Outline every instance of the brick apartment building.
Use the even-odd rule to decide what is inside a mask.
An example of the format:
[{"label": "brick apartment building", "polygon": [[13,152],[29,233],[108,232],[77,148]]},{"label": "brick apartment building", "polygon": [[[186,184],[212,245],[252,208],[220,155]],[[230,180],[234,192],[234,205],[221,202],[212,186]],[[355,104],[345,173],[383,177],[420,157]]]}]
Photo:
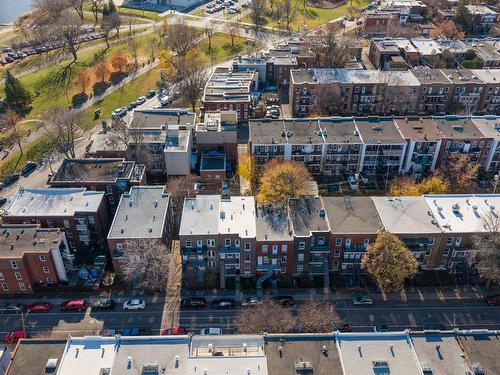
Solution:
[{"label": "brick apartment building", "polygon": [[96,256],[108,255],[107,244],[105,240],[110,223],[107,202],[104,192],[89,191],[84,188],[66,188],[32,189],[19,187],[5,207],[2,216],[3,222],[7,224],[37,224],[44,228],[60,228],[65,232],[70,251],[75,257],[75,265],[93,264]]},{"label": "brick apartment building", "polygon": [[128,244],[138,240],[157,240],[166,244],[170,234],[169,231],[173,220],[171,203],[169,194],[164,192],[164,188],[157,186],[132,186],[130,191],[123,194],[121,198],[108,234],[107,239],[112,259],[114,271],[118,274],[122,274],[121,265],[123,260],[126,256]]},{"label": "brick apartment building", "polygon": [[111,212],[114,213],[117,205],[123,192],[128,191],[131,187],[145,183],[145,166],[131,161],[126,161],[122,158],[100,158],[98,159],[86,158],[84,159],[64,159],[60,167],[49,183],[50,187],[59,188],[81,187],[91,191],[101,191],[105,192]]},{"label": "brick apartment building", "polygon": [[38,288],[47,285],[53,285],[68,281],[68,272],[73,270],[72,263],[74,256],[70,254],[64,231],[57,228],[42,228],[36,224],[2,224],[0,228],[0,295],[12,293],[32,293]]}]

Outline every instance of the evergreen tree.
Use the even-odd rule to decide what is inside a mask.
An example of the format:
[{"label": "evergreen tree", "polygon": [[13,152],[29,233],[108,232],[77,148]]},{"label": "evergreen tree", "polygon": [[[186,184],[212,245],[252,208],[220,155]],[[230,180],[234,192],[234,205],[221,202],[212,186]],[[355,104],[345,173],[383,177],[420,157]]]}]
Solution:
[{"label": "evergreen tree", "polygon": [[25,116],[29,113],[31,109],[31,105],[33,98],[32,94],[25,88],[23,86],[20,81],[13,76],[8,70],[5,77],[5,100],[8,106],[15,112],[19,115]]},{"label": "evergreen tree", "polygon": [[104,4],[102,10],[103,18],[109,16],[110,12],[109,8],[107,4]]},{"label": "evergreen tree", "polygon": [[109,12],[110,14],[118,12],[117,11],[116,5],[115,5],[113,0],[109,0],[108,4]]}]

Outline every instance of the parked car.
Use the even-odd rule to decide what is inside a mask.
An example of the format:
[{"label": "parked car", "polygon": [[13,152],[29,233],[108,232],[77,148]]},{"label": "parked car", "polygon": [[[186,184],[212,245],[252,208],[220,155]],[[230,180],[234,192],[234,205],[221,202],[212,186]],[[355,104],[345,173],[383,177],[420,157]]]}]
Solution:
[{"label": "parked car", "polygon": [[498,295],[494,295],[488,296],[486,298],[486,303],[491,306],[496,305],[500,305],[500,294],[496,294]]},{"label": "parked car", "polygon": [[361,296],[356,296],[352,298],[352,303],[355,305],[373,305],[373,300],[370,296],[366,295],[359,295]]},{"label": "parked car", "polygon": [[51,311],[53,307],[54,306],[50,303],[42,301],[38,301],[27,305],[26,308],[27,312],[32,313],[42,313]]},{"label": "parked car", "polygon": [[146,302],[142,299],[129,299],[124,302],[122,307],[123,307],[124,310],[144,310],[146,306]]},{"label": "parked car", "polygon": [[156,91],[155,90],[151,90],[147,92],[145,96],[149,99],[154,97],[156,95]]},{"label": "parked car", "polygon": [[135,102],[138,105],[140,105],[146,102],[146,97],[144,96],[139,97]]},{"label": "parked car", "polygon": [[276,296],[272,298],[275,302],[282,305],[283,306],[291,306],[295,305],[295,302],[293,297],[291,296]]},{"label": "parked car", "polygon": [[130,328],[122,329],[114,331],[116,332],[114,333],[119,334],[122,336],[147,336],[152,334],[152,330],[148,328],[144,328],[132,327]]},{"label": "parked car", "polygon": [[204,297],[193,297],[191,298],[187,298],[182,300],[181,303],[181,308],[186,308],[190,309],[203,308],[205,307],[207,303]]},{"label": "parked car", "polygon": [[12,184],[19,179],[20,175],[19,173],[14,173],[10,174],[5,177],[3,182],[4,186],[8,186]]},{"label": "parked car", "polygon": [[373,327],[374,332],[388,332],[389,328],[388,329],[388,325],[384,325],[386,324],[382,325],[378,325],[374,326]]},{"label": "parked car", "polygon": [[17,304],[10,304],[0,305],[0,314],[9,313],[20,313],[24,311],[24,305],[23,305],[19,303]]},{"label": "parked car", "polygon": [[28,161],[23,169],[22,168],[21,174],[23,177],[27,177],[28,176],[36,169],[37,165],[37,163],[30,161]]},{"label": "parked car", "polygon": [[222,328],[214,327],[208,327],[200,330],[200,335],[221,335],[222,333]]},{"label": "parked car", "polygon": [[87,304],[85,300],[81,299],[77,300],[69,300],[64,302],[60,304],[59,309],[61,311],[74,311],[81,312],[86,310],[87,306]]},{"label": "parked car", "polygon": [[7,332],[4,338],[4,341],[8,344],[12,344],[16,343],[21,339],[25,338],[26,336],[23,330],[15,330],[15,331]]},{"label": "parked car", "polygon": [[164,335],[185,335],[187,334],[187,330],[183,327],[171,327],[173,328],[164,329],[161,334]]},{"label": "parked car", "polygon": [[3,197],[0,197],[0,207],[2,207],[7,202],[7,198]]},{"label": "parked car", "polygon": [[114,308],[116,304],[114,300],[110,298],[99,298],[91,304],[92,311],[93,310],[107,310],[112,309]]},{"label": "parked car", "polygon": [[246,308],[258,306],[258,305],[262,304],[262,300],[256,297],[248,297],[241,303],[242,307]]},{"label": "parked car", "polygon": [[166,106],[172,103],[172,100],[170,96],[167,95],[160,98],[160,103],[162,106]]},{"label": "parked car", "polygon": [[217,299],[211,302],[211,308],[218,309],[229,309],[234,308],[235,304],[235,302],[233,299],[227,298],[223,298],[221,299]]},{"label": "parked car", "polygon": [[46,180],[47,185],[48,185],[55,174],[54,172],[49,172],[51,173],[48,173],[47,178],[47,182]]},{"label": "parked car", "polygon": [[123,117],[125,116],[127,112],[127,108],[119,108],[112,112],[112,117],[115,118]]},{"label": "parked car", "polygon": [[359,188],[358,182],[357,181],[355,177],[356,176],[350,175],[348,178],[348,183],[351,190],[358,190]]},{"label": "parked car", "polygon": [[334,326],[334,331],[347,332],[352,332],[352,326],[349,322],[343,321],[335,327]]}]

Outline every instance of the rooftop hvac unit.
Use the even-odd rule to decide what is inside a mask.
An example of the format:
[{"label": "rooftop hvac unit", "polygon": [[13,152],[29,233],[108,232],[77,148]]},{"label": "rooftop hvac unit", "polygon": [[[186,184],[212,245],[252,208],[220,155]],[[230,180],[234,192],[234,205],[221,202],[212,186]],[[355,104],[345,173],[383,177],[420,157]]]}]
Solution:
[{"label": "rooftop hvac unit", "polygon": [[388,361],[382,360],[375,360],[371,362],[374,369],[387,369],[389,368],[389,364]]},{"label": "rooftop hvac unit", "polygon": [[313,371],[313,367],[311,362],[306,362],[302,361],[300,362],[296,362],[295,364],[295,368],[297,373],[310,373]]}]

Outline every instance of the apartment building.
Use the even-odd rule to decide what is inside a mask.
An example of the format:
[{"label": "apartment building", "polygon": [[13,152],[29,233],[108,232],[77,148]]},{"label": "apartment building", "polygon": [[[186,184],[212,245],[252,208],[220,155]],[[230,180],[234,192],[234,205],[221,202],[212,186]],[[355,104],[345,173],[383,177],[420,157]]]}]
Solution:
[{"label": "apartment building", "polygon": [[454,113],[458,110],[466,111],[464,112],[469,115],[475,113],[480,110],[480,106],[485,87],[484,82],[475,74],[469,69],[443,69],[441,70],[453,84],[453,90],[452,101],[448,110]]},{"label": "apartment building", "polygon": [[192,126],[190,123],[189,127],[185,125],[172,125],[168,127],[164,152],[165,162],[165,170],[168,177],[173,176],[185,176],[191,173],[193,141],[193,133]]},{"label": "apartment building", "polygon": [[363,148],[361,153],[359,170],[369,175],[385,175],[387,178],[401,173],[403,168],[404,156],[406,152],[407,143],[392,118],[372,117],[374,118],[361,118],[355,120],[356,125],[363,143]]},{"label": "apartment building", "polygon": [[65,231],[70,251],[75,257],[75,265],[93,264],[97,258],[108,253],[106,237],[110,222],[105,192],[89,191],[84,188],[67,188],[31,189],[19,187],[5,207],[2,216],[3,222],[7,224],[37,224],[44,228],[59,228]]},{"label": "apartment building", "polygon": [[114,212],[122,194],[133,186],[137,186],[146,182],[145,169],[145,165],[136,163],[133,161],[127,161],[123,158],[87,158],[83,159],[64,159],[56,173],[51,179],[49,183],[50,187],[61,188],[79,187],[92,191],[104,191],[112,213]]},{"label": "apartment building", "polygon": [[32,293],[45,285],[54,285],[68,281],[68,273],[74,270],[72,263],[74,258],[70,253],[68,245],[64,231],[58,228],[42,228],[37,224],[2,224],[0,228],[0,295],[12,293]]},{"label": "apartment building", "polygon": [[245,71],[254,70],[258,72],[259,82],[262,85],[285,85],[289,84],[290,70],[295,69],[299,66],[296,57],[290,54],[264,54],[257,56],[239,56],[233,59],[233,71]]},{"label": "apartment building", "polygon": [[417,67],[411,71],[420,83],[420,90],[416,105],[416,112],[420,114],[433,114],[437,115],[447,113],[451,101],[453,97],[453,84],[444,73],[440,70],[431,69],[423,67]]},{"label": "apartment building", "polygon": [[326,211],[321,201],[320,197],[305,196],[305,197],[289,199],[288,209],[294,240],[294,268],[291,273],[294,275],[300,275],[305,274],[312,275],[316,274],[326,276],[332,263],[330,259],[330,247],[331,233]]},{"label": "apartment building", "polygon": [[481,33],[488,33],[492,27],[494,27],[499,20],[498,13],[487,6],[482,4],[478,5],[466,5],[467,8],[472,17],[472,24],[476,32]]},{"label": "apartment building", "polygon": [[230,68],[217,67],[213,73],[205,86],[201,101],[201,108],[203,112],[213,111],[228,110],[236,111],[238,116],[238,122],[247,121],[251,115],[251,108],[253,101],[253,91],[259,90],[259,72],[255,70],[243,71],[237,71]]},{"label": "apartment building", "polygon": [[404,161],[402,169],[402,173],[406,174],[410,174],[415,177],[423,176],[435,171],[437,163],[443,135],[432,118],[410,118],[394,118],[395,123],[401,133],[407,144],[406,148]]},{"label": "apartment building", "polygon": [[291,275],[294,268],[294,239],[291,227],[291,223],[286,211],[282,207],[271,205],[257,204],[256,211],[256,251],[255,249],[256,266],[255,270],[257,275],[264,273],[272,273],[280,275]]},{"label": "apartment building", "polygon": [[382,70],[406,70],[415,66],[419,65],[419,60],[420,56],[418,51],[408,39],[399,37],[397,38],[387,38],[372,38],[370,42],[369,55],[369,59],[376,68]]},{"label": "apartment building", "polygon": [[253,155],[256,166],[262,166],[272,159],[286,160],[289,161],[291,153],[287,150],[287,159],[285,159],[285,149],[287,142],[285,129],[281,120],[260,119],[262,120],[253,120],[249,121],[249,147],[252,155]]},{"label": "apartment building", "polygon": [[220,273],[222,283],[228,278],[233,278],[239,276],[250,276],[255,274],[255,246],[256,242],[255,201],[253,197],[232,197],[224,199],[217,195],[199,195],[194,198],[185,198],[179,234],[181,246],[182,263],[186,271],[191,271],[202,276],[206,270]]},{"label": "apartment building", "polygon": [[238,145],[237,136],[238,117],[236,111],[220,111],[218,112],[205,112],[204,117],[204,121],[197,123],[195,131],[196,148],[199,156],[203,153],[215,150],[221,153],[225,153],[229,160],[237,160],[237,149]]},{"label": "apartment building", "polygon": [[458,152],[463,154],[467,154],[472,162],[480,164],[481,168],[486,169],[487,163],[493,139],[488,137],[480,131],[470,117],[445,116],[443,117],[433,117],[440,132],[442,133],[440,153],[438,159],[438,166],[445,165],[451,152]]},{"label": "apartment building", "polygon": [[487,149],[489,149],[485,167],[485,171],[489,171],[496,172],[500,171],[500,118],[496,116],[485,116],[483,117],[472,117],[472,121],[486,138],[490,138],[492,141],[488,140],[486,145]]},{"label": "apartment building", "polygon": [[122,195],[107,236],[107,240],[112,259],[114,271],[119,275],[122,273],[122,267],[123,261],[127,255],[127,246],[134,242],[143,240],[150,241],[159,241],[170,246],[167,242],[170,234],[169,231],[173,221],[172,210],[169,194],[165,192],[163,187],[159,186],[133,186],[130,190]]},{"label": "apartment building", "polygon": [[[481,101],[479,105],[478,111],[482,113],[489,114],[493,114],[500,115],[500,69],[481,69],[479,70],[471,70],[473,74],[479,78],[484,84],[483,93],[481,96]],[[500,65],[500,52],[497,60]]]},{"label": "apartment building", "polygon": [[367,13],[365,17],[363,26],[365,35],[372,36],[383,36],[388,34],[390,30],[399,24],[399,17],[391,12],[372,11]]}]

